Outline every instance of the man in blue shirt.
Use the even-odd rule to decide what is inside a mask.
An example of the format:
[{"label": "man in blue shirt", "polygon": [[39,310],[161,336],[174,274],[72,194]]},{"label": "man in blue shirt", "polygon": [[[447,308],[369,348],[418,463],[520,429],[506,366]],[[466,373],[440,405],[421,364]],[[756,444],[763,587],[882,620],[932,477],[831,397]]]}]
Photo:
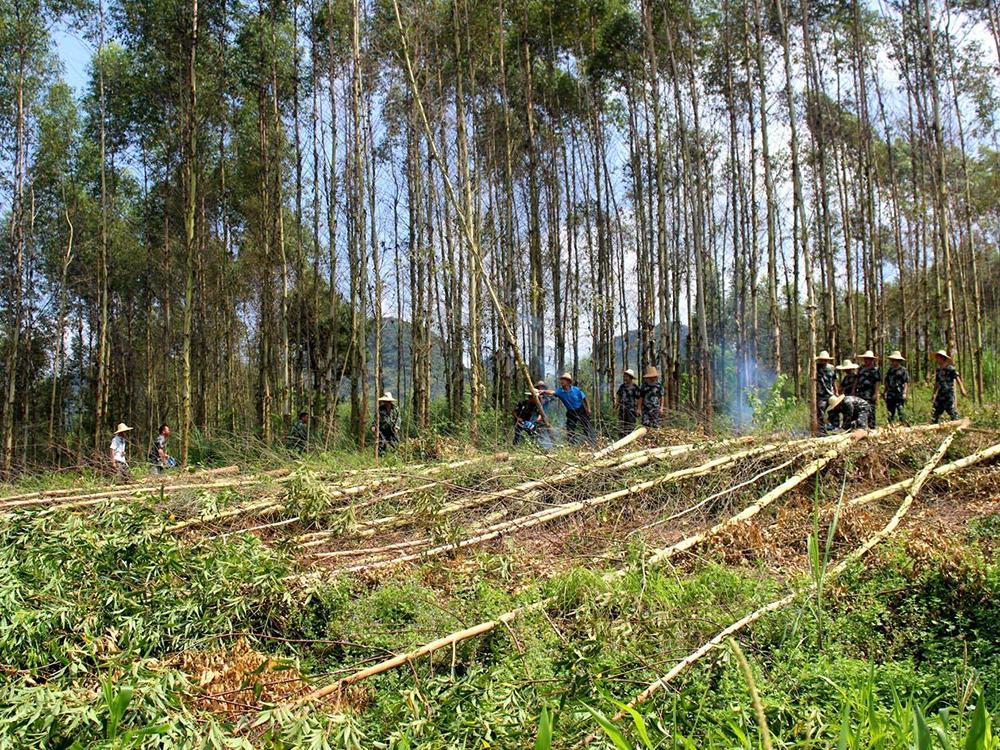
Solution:
[{"label": "man in blue shirt", "polygon": [[556,397],[562,402],[566,409],[566,425],[567,433],[571,442],[577,444],[584,442],[594,442],[595,438],[591,420],[591,412],[589,402],[585,393],[578,387],[573,384],[573,379],[570,373],[566,372],[559,377],[559,387],[554,391],[547,391],[548,394]]}]

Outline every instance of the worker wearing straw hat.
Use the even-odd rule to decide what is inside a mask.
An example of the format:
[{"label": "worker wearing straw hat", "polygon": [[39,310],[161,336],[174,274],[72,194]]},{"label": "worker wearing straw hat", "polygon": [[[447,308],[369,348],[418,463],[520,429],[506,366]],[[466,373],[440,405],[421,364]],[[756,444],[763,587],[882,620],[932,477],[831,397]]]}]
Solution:
[{"label": "worker wearing straw hat", "polygon": [[836,366],[836,371],[840,373],[839,394],[844,395],[856,395],[855,391],[859,366],[850,359],[845,359],[841,365]]},{"label": "worker wearing straw hat", "polygon": [[865,429],[869,427],[869,414],[872,406],[864,399],[854,396],[837,395],[830,399],[828,407],[828,413],[831,418],[839,420],[840,425],[846,430]]},{"label": "worker wearing straw hat", "polygon": [[855,395],[864,399],[870,404],[871,408],[869,414],[869,428],[875,428],[875,417],[881,379],[881,375],[874,352],[869,349],[860,356],[861,366],[858,371]]},{"label": "worker wearing straw hat", "polygon": [[817,422],[820,429],[828,429],[827,405],[829,401],[836,393],[835,389],[836,371],[832,364],[833,359],[827,351],[823,350],[815,357],[816,367],[816,388]]},{"label": "worker wearing straw hat", "polygon": [[659,375],[656,367],[650,364],[644,372],[643,383],[640,389],[638,406],[643,425],[650,428],[660,428],[665,409],[663,385],[659,382]]},{"label": "worker wearing straw hat", "polygon": [[902,424],[907,424],[905,417],[904,408],[908,395],[909,374],[907,369],[904,365],[905,359],[899,350],[895,350],[888,357],[890,365],[884,377],[884,397],[887,409],[889,423],[894,423],[898,419]]},{"label": "worker wearing straw hat", "polygon": [[395,448],[400,442],[401,419],[396,400],[390,391],[385,391],[378,401],[378,406],[372,426],[372,432],[377,436],[377,448],[379,453],[383,453],[389,448]]},{"label": "worker wearing straw hat", "polygon": [[956,406],[955,384],[957,383],[962,393],[963,397],[967,397],[967,392],[963,382],[953,363],[953,358],[944,350],[938,350],[933,356],[937,364],[933,397],[933,421],[937,423],[943,413],[947,412],[952,420],[957,420],[959,416]]},{"label": "worker wearing straw hat", "polygon": [[614,401],[615,410],[618,416],[619,430],[623,436],[634,430],[638,419],[638,408],[640,388],[635,382],[636,375],[635,371],[629,368],[623,372],[623,382],[617,390]]},{"label": "worker wearing straw hat", "polygon": [[525,390],[523,399],[516,404],[512,413],[515,421],[513,439],[513,445],[517,446],[527,440],[536,440],[543,421],[541,407],[532,390]]},{"label": "worker wearing straw hat", "polygon": [[582,442],[594,442],[595,438],[591,420],[591,409],[586,393],[574,384],[572,375],[568,372],[564,372],[559,378],[559,387],[554,390],[545,391],[548,395],[557,397],[563,404],[566,410],[566,429],[569,440],[573,443],[578,444]]},{"label": "worker wearing straw hat", "polygon": [[110,455],[115,476],[120,481],[127,483],[132,479],[126,455],[127,449],[127,443],[126,439],[128,434],[134,428],[127,426],[124,422],[118,424],[110,445]]}]

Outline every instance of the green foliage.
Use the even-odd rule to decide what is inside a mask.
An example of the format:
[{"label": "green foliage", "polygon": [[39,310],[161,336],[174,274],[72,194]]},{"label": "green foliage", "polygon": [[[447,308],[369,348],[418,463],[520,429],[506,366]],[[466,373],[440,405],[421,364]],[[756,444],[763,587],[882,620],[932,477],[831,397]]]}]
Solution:
[{"label": "green foliage", "polygon": [[796,406],[795,398],[789,398],[786,394],[789,382],[788,377],[783,374],[776,377],[774,382],[763,395],[755,388],[747,389],[746,396],[753,415],[754,424],[759,428],[773,430],[781,428],[787,425],[788,418]]}]

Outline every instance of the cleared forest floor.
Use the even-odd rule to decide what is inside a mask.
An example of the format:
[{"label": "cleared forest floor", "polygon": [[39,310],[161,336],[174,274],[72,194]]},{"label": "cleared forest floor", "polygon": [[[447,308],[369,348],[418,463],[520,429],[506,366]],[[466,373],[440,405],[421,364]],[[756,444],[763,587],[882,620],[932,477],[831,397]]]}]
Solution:
[{"label": "cleared forest floor", "polygon": [[254,475],[231,469],[119,487],[14,492],[0,498],[0,747],[703,747],[758,747],[766,734],[783,747],[907,747],[923,722],[957,743],[998,704],[1000,619],[1000,432],[962,421],[933,428],[892,428],[812,439],[770,433],[723,439],[672,431],[638,433],[595,452],[461,454],[439,462],[354,470],[313,463]]}]

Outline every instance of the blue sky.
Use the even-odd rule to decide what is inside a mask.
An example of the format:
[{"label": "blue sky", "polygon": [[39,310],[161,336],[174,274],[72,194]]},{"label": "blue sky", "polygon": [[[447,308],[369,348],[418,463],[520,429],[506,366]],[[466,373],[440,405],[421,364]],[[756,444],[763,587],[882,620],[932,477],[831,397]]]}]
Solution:
[{"label": "blue sky", "polygon": [[75,91],[78,95],[82,93],[86,85],[92,49],[79,35],[60,28],[53,31],[52,36],[56,52],[63,65],[63,76],[65,80]]}]

